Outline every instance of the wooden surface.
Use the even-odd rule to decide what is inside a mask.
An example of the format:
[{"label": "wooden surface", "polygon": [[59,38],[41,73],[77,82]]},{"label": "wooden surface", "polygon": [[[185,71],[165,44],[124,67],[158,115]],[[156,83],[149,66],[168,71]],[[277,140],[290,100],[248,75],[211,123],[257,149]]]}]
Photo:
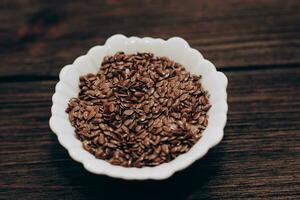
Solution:
[{"label": "wooden surface", "polygon": [[[161,1],[121,1],[117,0],[97,1],[64,1],[14,0],[1,0],[0,5],[0,192],[0,199],[190,199],[300,199],[300,4],[299,0],[265,0],[237,1],[233,0],[215,1],[181,1],[177,0]],[[194,47],[201,51],[205,57],[214,62],[220,71],[224,72],[229,79],[228,92],[229,113],[224,139],[203,158],[188,168],[163,181],[126,181],[90,174],[82,166],[71,159],[49,128],[48,122],[50,115],[51,99],[60,69],[80,55],[86,53],[91,46],[103,43],[107,37],[116,33],[122,33],[128,35],[161,37],[182,36]]]}]

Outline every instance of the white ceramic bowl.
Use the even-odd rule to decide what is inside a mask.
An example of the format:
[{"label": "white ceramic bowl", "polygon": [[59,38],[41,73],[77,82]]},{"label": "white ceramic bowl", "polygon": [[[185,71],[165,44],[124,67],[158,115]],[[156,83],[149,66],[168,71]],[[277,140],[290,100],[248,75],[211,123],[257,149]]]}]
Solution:
[{"label": "white ceramic bowl", "polygon": [[[220,142],[223,137],[223,130],[226,123],[228,106],[226,89],[228,80],[222,72],[217,72],[215,66],[209,61],[205,59],[197,50],[190,47],[186,41],[178,37],[174,37],[167,40],[150,38],[127,37],[119,34],[111,36],[102,46],[95,46],[89,50],[87,54],[79,57],[72,64],[64,66],[59,75],[59,81],[56,86],[52,100],[53,104],[51,109],[52,115],[50,119],[50,126],[52,130],[57,136],[60,143],[66,148],[73,159],[83,164],[86,169],[91,172],[97,174],[101,174],[124,179],[165,179],[169,177],[177,171],[184,169],[205,155],[208,150]],[[107,162],[100,159],[96,159],[93,155],[83,149],[82,144],[75,136],[74,129],[71,125],[65,112],[70,98],[78,96],[79,88],[79,76],[89,73],[96,73],[104,56],[113,54],[119,51],[124,51],[125,53],[150,52],[157,56],[166,56],[182,65],[193,74],[202,75],[202,86],[209,92],[210,96],[209,100],[212,106],[208,113],[209,118],[207,127],[203,133],[202,138],[186,153],[179,156],[171,162],[162,164],[154,167],[132,168],[128,168],[112,165]]]}]

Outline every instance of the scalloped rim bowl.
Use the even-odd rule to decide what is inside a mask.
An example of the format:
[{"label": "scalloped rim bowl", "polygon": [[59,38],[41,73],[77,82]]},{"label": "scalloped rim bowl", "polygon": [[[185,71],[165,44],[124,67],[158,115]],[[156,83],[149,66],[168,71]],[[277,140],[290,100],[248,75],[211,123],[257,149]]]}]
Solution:
[{"label": "scalloped rim bowl", "polygon": [[[215,67],[211,62],[207,60],[196,50],[190,47],[186,41],[178,37],[174,37],[166,40],[147,37],[143,38],[133,37],[128,37],[119,34],[111,36],[102,46],[95,46],[90,49],[87,54],[79,57],[72,64],[64,66],[59,75],[59,81],[56,85],[54,94],[52,98],[53,104],[51,110],[52,115],[49,122],[52,130],[56,135],[61,145],[65,147],[72,158],[77,161],[83,164],[84,168],[93,173],[107,175],[113,177],[125,179],[166,179],[176,172],[187,167],[205,155],[209,149],[216,145],[222,140],[224,127],[226,123],[228,106],[226,89],[228,81],[225,75],[221,72],[217,72]],[[96,159],[93,155],[83,149],[81,142],[75,136],[74,129],[68,119],[68,115],[65,112],[70,98],[78,96],[79,88],[79,76],[89,73],[97,73],[104,56],[116,53],[118,51],[124,51],[125,53],[150,52],[157,56],[165,56],[183,65],[189,71],[193,74],[202,75],[201,84],[209,93],[209,99],[212,106],[208,113],[209,118],[207,128],[205,129],[201,138],[188,152],[179,156],[170,162],[153,167],[133,168],[112,165],[105,161],[100,159]]]}]

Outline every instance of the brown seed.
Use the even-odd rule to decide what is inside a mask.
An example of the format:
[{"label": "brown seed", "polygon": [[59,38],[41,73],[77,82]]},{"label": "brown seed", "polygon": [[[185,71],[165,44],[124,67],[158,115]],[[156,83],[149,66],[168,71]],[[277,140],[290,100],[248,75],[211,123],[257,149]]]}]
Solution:
[{"label": "brown seed", "polygon": [[181,95],[179,99],[181,100],[179,101],[183,101],[186,100],[188,98],[188,94],[184,94],[182,95]]},{"label": "brown seed", "polygon": [[135,96],[140,97],[144,96],[144,93],[140,92],[135,92],[134,94]]},{"label": "brown seed", "polygon": [[87,119],[89,120],[93,118],[96,114],[96,113],[93,109],[89,114]]},{"label": "brown seed", "polygon": [[89,144],[90,146],[90,142],[86,140],[84,141],[83,141],[82,145],[83,143],[83,148],[88,151],[89,151],[90,147]]},{"label": "brown seed", "polygon": [[152,155],[148,156],[148,159],[151,160],[155,159],[158,155],[156,154],[150,154]]},{"label": "brown seed", "polygon": [[105,145],[109,147],[110,148],[114,148],[112,149],[117,148],[117,147],[118,146],[112,143],[108,143]]},{"label": "brown seed", "polygon": [[200,119],[199,118],[201,114],[201,112],[197,112],[199,113],[195,113],[193,117],[194,120]]},{"label": "brown seed", "polygon": [[158,82],[156,83],[156,87],[161,87],[163,85],[163,81]]},{"label": "brown seed", "polygon": [[179,106],[180,102],[180,100],[178,99],[176,99],[173,105],[173,107],[175,107]]},{"label": "brown seed", "polygon": [[181,90],[177,89],[175,89],[174,94],[176,97],[180,96],[181,94]]},{"label": "brown seed", "polygon": [[104,124],[99,124],[100,129],[103,130],[107,130],[107,126]]},{"label": "brown seed", "polygon": [[160,154],[161,150],[161,146],[157,146],[159,147],[155,148],[154,152],[157,154]]},{"label": "brown seed", "polygon": [[154,128],[157,128],[162,126],[162,120],[158,118],[159,119],[154,120],[153,125]]},{"label": "brown seed", "polygon": [[95,146],[96,144],[97,146],[98,142],[99,137],[94,137],[92,142]]},{"label": "brown seed", "polygon": [[177,146],[170,148],[170,150],[171,153],[175,153],[179,151],[180,151],[180,146]]},{"label": "brown seed", "polygon": [[99,144],[101,144],[101,145],[105,144],[105,138],[104,134],[100,133],[98,140]]},{"label": "brown seed", "polygon": [[128,134],[129,133],[129,129],[125,126],[123,124],[120,128],[122,129],[125,134]]},{"label": "brown seed", "polygon": [[98,149],[97,151],[96,149],[95,156],[96,157],[102,159],[104,159],[104,151],[102,149]]},{"label": "brown seed", "polygon": [[170,132],[171,130],[172,129],[168,126],[163,126],[162,129],[166,132]]},{"label": "brown seed", "polygon": [[163,142],[170,140],[169,139],[169,137],[167,136],[163,137],[159,140]]},{"label": "brown seed", "polygon": [[192,134],[196,135],[199,131],[197,127],[195,126],[191,126],[191,128],[190,129]]},{"label": "brown seed", "polygon": [[114,152],[113,157],[114,159],[118,160],[120,157],[120,151],[118,150]]},{"label": "brown seed", "polygon": [[167,103],[167,107],[170,107],[172,105],[173,101],[171,98],[169,99],[168,99]]},{"label": "brown seed", "polygon": [[153,87],[149,89],[147,93],[149,94],[147,95],[152,95],[154,93],[155,89]]},{"label": "brown seed", "polygon": [[208,125],[208,121],[207,116],[204,120],[203,125],[204,126],[206,127]]},{"label": "brown seed", "polygon": [[132,110],[125,110],[123,113],[123,114],[128,116],[133,114],[134,111]]},{"label": "brown seed", "polygon": [[139,125],[137,127],[136,125],[135,131],[138,132],[143,128],[141,127],[143,126]]},{"label": "brown seed", "polygon": [[[163,130],[162,127],[159,127],[159,129],[158,127],[154,133],[156,135],[161,134]],[[152,125],[152,127],[153,127],[153,126]],[[150,130],[149,129],[149,131],[150,131]]]},{"label": "brown seed", "polygon": [[144,139],[149,133],[147,131],[143,131],[142,133],[138,135],[138,137]]},{"label": "brown seed", "polygon": [[190,84],[185,87],[185,88],[187,91],[191,91],[194,87],[191,83]]},{"label": "brown seed", "polygon": [[116,120],[121,120],[122,119],[120,115],[118,114],[115,116]]},{"label": "brown seed", "polygon": [[93,107],[91,106],[87,106],[86,109],[89,113],[90,112],[93,110]]},{"label": "brown seed", "polygon": [[170,153],[169,152],[169,146],[165,144],[163,144],[162,147],[162,151],[166,154]]},{"label": "brown seed", "polygon": [[111,159],[110,161],[109,159],[109,163],[113,165],[120,165],[121,162],[119,160],[115,159]]},{"label": "brown seed", "polygon": [[124,124],[126,126],[130,125],[134,120],[133,119],[129,119],[125,121]]},{"label": "brown seed", "polygon": [[119,141],[115,140],[110,140],[110,143],[114,144],[118,146],[120,143]]},{"label": "brown seed", "polygon": [[129,127],[127,128],[132,129],[136,126],[136,121],[133,121],[129,126]]},{"label": "brown seed", "polygon": [[176,113],[174,112],[169,115],[175,118],[175,119],[179,119],[181,116],[181,114],[180,113]]},{"label": "brown seed", "polygon": [[157,68],[156,71],[160,76],[164,76],[166,74],[161,68]]},{"label": "brown seed", "polygon": [[211,105],[207,104],[201,108],[203,109],[201,110],[208,111],[211,107]]},{"label": "brown seed", "polygon": [[84,119],[87,120],[89,115],[89,112],[87,111],[86,110],[83,114]]},{"label": "brown seed", "polygon": [[109,110],[110,112],[114,112],[115,108],[114,104],[110,104],[109,106]]},{"label": "brown seed", "polygon": [[144,108],[145,113],[149,113],[150,111],[150,106],[149,105],[145,105]]},{"label": "brown seed", "polygon": [[204,123],[205,119],[205,117],[204,116],[200,116],[198,120],[198,122],[200,125]]},{"label": "brown seed", "polygon": [[94,118],[92,121],[93,124],[99,124],[101,121],[101,119],[99,118]]},{"label": "brown seed", "polygon": [[138,120],[140,123],[144,123],[147,118],[147,116],[146,115],[142,115]]},{"label": "brown seed", "polygon": [[205,105],[206,103],[205,97],[204,96],[200,96],[199,99],[199,101],[201,105]]}]

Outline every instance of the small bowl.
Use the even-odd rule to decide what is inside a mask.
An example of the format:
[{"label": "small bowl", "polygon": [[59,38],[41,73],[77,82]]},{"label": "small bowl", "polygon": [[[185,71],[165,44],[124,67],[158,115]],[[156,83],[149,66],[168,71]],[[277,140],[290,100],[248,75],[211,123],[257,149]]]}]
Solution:
[{"label": "small bowl", "polygon": [[[52,98],[53,104],[51,110],[52,115],[49,122],[52,130],[56,135],[61,145],[65,147],[72,158],[76,161],[82,163],[85,169],[96,174],[107,175],[111,177],[126,179],[137,179],[141,180],[148,179],[166,179],[178,171],[187,167],[207,153],[209,149],[216,145],[222,140],[224,127],[226,123],[228,106],[226,89],[228,81],[225,75],[221,72],[217,72],[215,67],[211,62],[207,60],[195,49],[191,48],[183,38],[175,37],[166,40],[147,37],[143,38],[133,37],[128,37],[119,34],[109,37],[104,45],[91,47],[87,54],[79,57],[72,64],[64,66],[59,75],[59,81],[56,85],[54,94]],[[74,129],[68,119],[68,115],[65,111],[68,105],[68,101],[73,97],[77,97],[79,92],[79,76],[89,73],[97,73],[104,56],[111,55],[119,51],[124,51],[125,53],[150,52],[157,56],[165,56],[183,65],[190,73],[202,76],[201,82],[203,87],[210,95],[209,100],[212,106],[208,113],[208,125],[199,141],[186,153],[181,155],[169,162],[153,167],[129,168],[113,165],[101,159],[97,159],[90,153],[83,149],[82,144],[75,136]]]}]

